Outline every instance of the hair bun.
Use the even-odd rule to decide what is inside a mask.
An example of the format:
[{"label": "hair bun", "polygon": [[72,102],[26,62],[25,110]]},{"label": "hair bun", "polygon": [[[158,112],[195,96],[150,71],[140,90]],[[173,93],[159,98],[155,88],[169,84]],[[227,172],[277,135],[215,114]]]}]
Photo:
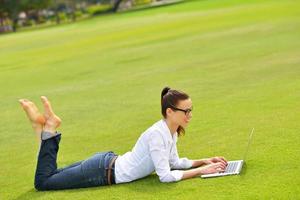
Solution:
[{"label": "hair bun", "polygon": [[169,87],[164,87],[161,93],[161,99],[163,99],[164,95],[166,95],[171,88]]}]

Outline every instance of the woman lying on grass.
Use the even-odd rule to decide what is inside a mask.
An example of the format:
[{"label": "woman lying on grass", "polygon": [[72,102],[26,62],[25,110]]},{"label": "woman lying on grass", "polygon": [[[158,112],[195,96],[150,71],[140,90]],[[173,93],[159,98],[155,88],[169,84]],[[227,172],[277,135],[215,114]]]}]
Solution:
[{"label": "woman lying on grass", "polygon": [[179,158],[176,145],[177,137],[184,133],[184,129],[188,124],[192,116],[192,101],[186,93],[166,87],[162,90],[161,97],[161,110],[163,118],[151,126],[140,136],[132,150],[122,155],[118,156],[111,151],[98,153],[87,159],[73,164],[64,168],[57,169],[57,156],[61,134],[56,131],[62,121],[53,111],[50,103],[46,97],[41,97],[45,112],[43,116],[32,101],[21,99],[20,102],[27,115],[38,138],[41,143],[39,152],[35,177],[35,188],[38,190],[54,190],[78,188],[91,187],[129,182],[142,178],[154,172],[158,175],[161,182],[173,182],[198,176],[204,174],[222,172],[226,169],[227,162],[224,158],[218,157],[196,160],[190,160],[186,158]]}]

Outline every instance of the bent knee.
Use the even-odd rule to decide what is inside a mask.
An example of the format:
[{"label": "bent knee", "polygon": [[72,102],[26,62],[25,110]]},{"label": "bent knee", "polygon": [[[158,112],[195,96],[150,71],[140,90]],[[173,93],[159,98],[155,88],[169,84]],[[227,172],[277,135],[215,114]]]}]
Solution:
[{"label": "bent knee", "polygon": [[42,182],[35,182],[34,184],[34,188],[38,191],[44,191],[49,190],[44,186],[46,185]]}]

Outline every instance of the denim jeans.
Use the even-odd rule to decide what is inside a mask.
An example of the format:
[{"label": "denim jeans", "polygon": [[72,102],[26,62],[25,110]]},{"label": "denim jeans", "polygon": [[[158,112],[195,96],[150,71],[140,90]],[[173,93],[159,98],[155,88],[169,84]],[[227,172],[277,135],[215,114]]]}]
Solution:
[{"label": "denim jeans", "polygon": [[[105,185],[108,185],[107,176],[107,170],[110,162],[113,157],[116,156],[112,151],[106,152],[97,153],[91,157],[85,160],[75,163],[64,168],[57,169],[57,155],[59,147],[59,143],[61,138],[60,134],[56,135],[56,136],[42,141],[39,153],[38,158],[37,166],[35,176],[35,188],[38,190],[50,190],[71,189],[78,188],[93,187]],[[112,183],[115,184],[114,169],[113,165],[112,172]]]}]

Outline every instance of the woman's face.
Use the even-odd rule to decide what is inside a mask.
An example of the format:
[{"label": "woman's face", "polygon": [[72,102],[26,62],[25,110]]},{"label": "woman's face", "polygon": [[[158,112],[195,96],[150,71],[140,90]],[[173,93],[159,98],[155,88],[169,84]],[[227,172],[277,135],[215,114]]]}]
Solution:
[{"label": "woman's face", "polygon": [[187,126],[192,117],[192,103],[191,99],[185,99],[187,100],[183,100],[179,101],[175,109],[168,108],[167,110],[167,114],[168,118],[178,125],[183,127],[184,128]]}]

